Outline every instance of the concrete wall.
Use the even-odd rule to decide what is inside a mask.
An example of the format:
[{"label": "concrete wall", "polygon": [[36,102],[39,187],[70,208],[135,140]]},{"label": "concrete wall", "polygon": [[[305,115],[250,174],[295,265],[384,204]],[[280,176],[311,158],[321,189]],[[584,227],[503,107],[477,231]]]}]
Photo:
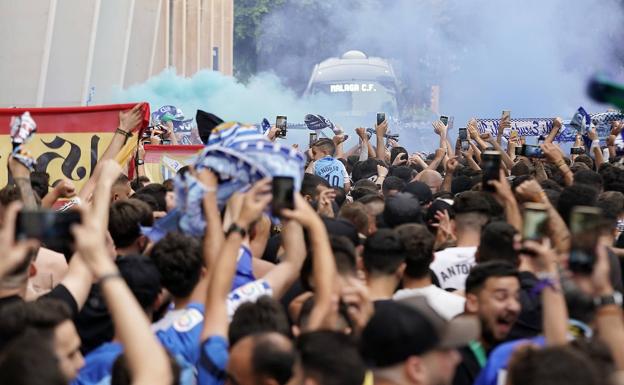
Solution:
[{"label": "concrete wall", "polygon": [[93,89],[91,104],[108,102],[115,87],[123,87],[142,82],[172,65],[180,75],[190,76],[201,69],[213,69],[213,47],[219,47],[218,70],[231,76],[233,65],[233,0],[1,0],[0,5],[0,33],[3,38],[0,42],[0,83],[3,87],[0,97],[0,107],[19,106],[58,106],[86,104]]}]

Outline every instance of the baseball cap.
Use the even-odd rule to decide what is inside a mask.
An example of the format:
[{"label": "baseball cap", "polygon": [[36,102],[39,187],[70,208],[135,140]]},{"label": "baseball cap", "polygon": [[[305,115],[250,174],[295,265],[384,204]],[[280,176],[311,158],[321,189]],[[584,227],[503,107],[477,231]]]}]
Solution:
[{"label": "baseball cap", "polygon": [[421,355],[436,349],[450,349],[465,346],[471,341],[477,339],[480,331],[479,322],[475,316],[461,316],[447,322],[431,308],[423,296],[414,296],[398,301],[381,301],[376,304],[375,312],[362,332],[361,341],[361,351],[362,355],[369,365],[375,367],[388,367],[404,361],[409,357]]},{"label": "baseball cap", "polygon": [[422,223],[422,210],[418,199],[412,195],[407,193],[400,193],[392,197],[391,197],[386,200],[383,214],[383,218],[386,224],[391,227],[395,227],[407,223]]},{"label": "baseball cap", "polygon": [[432,198],[432,192],[430,187],[426,184],[417,180],[406,185],[404,192],[409,193],[415,196],[419,201],[421,205],[427,204],[427,203],[431,202]]}]

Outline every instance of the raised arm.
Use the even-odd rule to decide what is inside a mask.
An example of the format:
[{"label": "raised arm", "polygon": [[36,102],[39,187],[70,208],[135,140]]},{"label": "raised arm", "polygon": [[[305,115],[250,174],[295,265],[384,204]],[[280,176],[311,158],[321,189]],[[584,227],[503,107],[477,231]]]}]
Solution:
[{"label": "raised arm", "polygon": [[323,321],[328,317],[332,309],[332,299],[334,292],[333,283],[336,273],[336,266],[331,247],[325,226],[320,218],[300,194],[295,194],[295,210],[282,210],[282,216],[288,219],[297,221],[309,232],[311,244],[313,263],[313,280],[315,291],[315,303],[310,315],[307,331],[312,331],[318,329],[323,325]]},{"label": "raised arm", "polygon": [[360,127],[355,129],[356,134],[357,134],[360,139],[360,152],[358,161],[364,161],[368,159],[369,155],[369,139],[365,129]]},{"label": "raised arm", "polygon": [[441,191],[446,191],[451,192],[451,186],[454,175],[453,175],[459,164],[457,157],[452,157],[447,160],[445,169],[446,171],[444,179],[442,184],[440,188]]},{"label": "raised arm", "polygon": [[231,288],[237,265],[237,258],[241,244],[250,226],[260,215],[271,199],[270,191],[271,187],[269,179],[265,179],[255,184],[244,196],[242,209],[228,231],[224,242],[219,253],[219,257],[212,272],[207,293],[204,323],[201,338],[203,342],[209,337],[217,335],[227,338],[229,321],[226,300]]},{"label": "raised arm", "polygon": [[565,184],[568,186],[572,185],[574,181],[574,177],[572,172],[563,159],[563,155],[560,150],[555,144],[551,143],[545,143],[540,146],[547,160],[555,164],[560,170],[564,175]]},{"label": "raised arm", "polygon": [[132,375],[132,383],[137,385],[166,384],[172,384],[173,376],[167,354],[151,331],[149,320],[121,276],[115,264],[105,252],[105,231],[98,222],[98,217],[92,217],[88,211],[83,216],[83,224],[73,229],[76,240],[77,248],[93,275],[97,278],[115,327],[116,333],[124,347],[128,362],[129,369]]},{"label": "raised arm", "polygon": [[75,194],[75,187],[72,181],[68,179],[62,178],[59,183],[42,198],[41,203],[41,208],[52,208],[56,201],[60,198],[72,198]]},{"label": "raised arm", "polygon": [[535,256],[527,260],[533,264],[534,268],[541,280],[543,287],[540,294],[541,296],[543,313],[542,318],[543,330],[547,346],[567,345],[568,313],[567,308],[560,282],[558,263],[560,259],[557,255],[555,250],[550,247],[550,243],[547,239],[544,244],[532,241],[524,241],[523,248],[533,252]]},{"label": "raised arm", "polygon": [[263,277],[269,284],[273,292],[273,296],[277,299],[281,298],[297,279],[306,256],[306,251],[303,230],[302,226],[296,221],[290,220],[285,223],[281,232],[284,251],[279,264],[274,267]]},{"label": "raised arm", "polygon": [[119,127],[117,128],[109,145],[99,159],[92,176],[84,185],[79,193],[79,198],[84,201],[90,198],[91,194],[96,190],[96,182],[101,167],[100,165],[103,161],[114,158],[121,150],[134,130],[141,124],[143,117],[143,104],[139,103],[129,110],[125,111],[119,113]]},{"label": "raised arm", "polygon": [[427,169],[435,171],[446,156],[446,148],[440,148],[436,149],[434,158],[428,166]]},{"label": "raised arm", "polygon": [[492,179],[489,183],[495,188],[495,196],[499,203],[504,207],[506,220],[510,224],[520,233],[522,230],[522,217],[517,202],[509,184],[502,169],[501,168],[499,179],[498,181]]},{"label": "raised arm", "polygon": [[570,243],[571,235],[564,221],[556,209],[551,203],[542,188],[536,180],[528,180],[519,185],[516,189],[516,194],[521,197],[526,201],[545,204],[546,206],[548,214],[548,231],[551,241],[558,253],[562,254],[568,252],[570,248]]},{"label": "raised arm", "polygon": [[23,206],[21,202],[12,202],[5,210],[3,221],[3,225],[0,231],[0,248],[3,252],[0,258],[0,278],[11,271],[24,262],[28,255],[36,250],[39,245],[39,241],[33,240],[15,241],[15,224],[17,215],[19,211]]},{"label": "raised arm", "polygon": [[342,135],[335,135],[332,139],[336,147],[335,157],[336,159],[340,159],[341,158],[346,159],[344,152],[343,144],[347,138],[346,136],[341,134]]},{"label": "raised arm", "polygon": [[[624,334],[624,325],[621,305],[616,303],[610,304],[605,304],[601,302],[597,307],[594,321],[599,339],[608,347],[611,352],[616,369],[619,373],[620,378],[624,376]],[[615,291],[611,284],[609,273],[610,266],[608,258],[607,252],[604,246],[598,245],[596,252],[596,262],[594,265],[592,276],[588,279],[591,290],[588,294],[597,299],[614,295]]]},{"label": "raised arm", "polygon": [[31,185],[29,169],[17,160],[10,156],[8,162],[10,172],[16,185],[20,192],[24,208],[28,210],[33,210],[37,208],[37,202]]},{"label": "raised arm", "polygon": [[211,277],[211,273],[215,267],[221,248],[224,242],[224,238],[223,227],[220,213],[217,202],[217,197],[218,179],[216,175],[208,169],[203,169],[197,176],[199,181],[203,184],[206,189],[203,199],[203,209],[206,222],[206,227],[204,235],[203,252],[204,263],[208,272],[205,279],[209,282]]},{"label": "raised arm", "polygon": [[558,117],[553,120],[552,127],[549,133],[546,138],[545,137],[544,143],[552,143],[563,126],[563,122],[561,118],[559,117]]},{"label": "raised arm", "polygon": [[[89,215],[90,220],[93,222],[92,226],[97,226],[99,231],[106,233],[108,227],[109,211],[111,196],[111,187],[121,171],[119,164],[111,159],[101,162],[101,171],[98,176],[97,185],[98,189],[95,192]],[[79,252],[74,255],[69,264],[68,272],[60,283],[71,293],[77,303],[78,309],[82,308],[88,297],[91,286],[93,282],[93,276],[85,263],[85,259]],[[112,256],[108,255],[108,259],[112,262],[113,260]],[[108,249],[104,247],[103,252]]]},{"label": "raised arm", "polygon": [[590,129],[587,134],[592,141],[590,148],[594,156],[595,163],[595,167],[596,171],[597,171],[602,163],[604,163],[604,160],[598,136],[595,128]]},{"label": "raised arm", "polygon": [[385,147],[384,138],[387,133],[388,129],[388,124],[387,120],[383,120],[385,121],[380,124],[375,126],[376,140],[376,158],[382,161],[386,162],[386,154]]},{"label": "raised arm", "polygon": [[481,138],[478,131],[476,119],[472,118],[469,122],[468,124],[467,131],[469,135],[469,137],[475,141],[477,143],[481,150],[484,150],[488,148],[488,144]]}]

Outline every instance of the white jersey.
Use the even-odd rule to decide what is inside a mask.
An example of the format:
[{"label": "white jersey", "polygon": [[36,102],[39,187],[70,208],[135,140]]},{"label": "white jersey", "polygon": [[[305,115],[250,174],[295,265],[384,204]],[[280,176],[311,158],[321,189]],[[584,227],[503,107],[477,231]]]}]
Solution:
[{"label": "white jersey", "polygon": [[430,285],[425,287],[420,288],[402,289],[398,291],[393,295],[393,299],[398,301],[399,300],[416,296],[424,296],[429,304],[439,315],[447,320],[449,320],[464,312],[465,298],[459,295],[453,294],[434,285]]},{"label": "white jersey", "polygon": [[431,263],[430,268],[436,275],[442,288],[445,289],[464,290],[465,286],[465,281],[470,271],[471,267],[475,265],[475,254],[478,247],[451,247],[435,253],[434,261]]}]

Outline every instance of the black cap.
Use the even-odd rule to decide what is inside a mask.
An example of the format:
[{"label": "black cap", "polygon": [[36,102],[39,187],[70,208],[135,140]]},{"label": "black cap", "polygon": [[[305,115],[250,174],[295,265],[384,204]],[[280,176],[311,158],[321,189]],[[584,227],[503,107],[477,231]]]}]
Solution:
[{"label": "black cap", "polygon": [[383,215],[384,222],[390,227],[394,228],[395,227],[407,223],[422,223],[422,216],[421,207],[418,199],[412,195],[407,193],[400,193],[392,197],[386,199]]},{"label": "black cap", "polygon": [[211,132],[215,127],[224,122],[222,119],[211,113],[206,112],[202,110],[197,110],[196,117],[196,121],[199,135],[203,143],[206,144],[208,141]]},{"label": "black cap", "polygon": [[400,301],[377,301],[375,308],[375,312],[362,332],[361,341],[361,352],[363,357],[371,367],[388,367],[405,361],[408,357],[421,355],[435,349],[455,348],[467,345],[472,340],[477,338],[479,334],[479,323],[475,316],[461,316],[447,322],[429,306],[424,297],[416,296]]},{"label": "black cap", "polygon": [[416,197],[419,201],[422,206],[432,201],[432,192],[430,187],[426,184],[417,180],[406,185],[403,192],[409,193]]},{"label": "black cap", "polygon": [[451,200],[442,199],[438,198],[432,202],[432,203],[428,208],[424,218],[426,223],[429,224],[437,223],[440,222],[436,219],[435,214],[439,211],[444,212],[442,211],[446,210],[450,218],[454,218],[453,201]]}]

